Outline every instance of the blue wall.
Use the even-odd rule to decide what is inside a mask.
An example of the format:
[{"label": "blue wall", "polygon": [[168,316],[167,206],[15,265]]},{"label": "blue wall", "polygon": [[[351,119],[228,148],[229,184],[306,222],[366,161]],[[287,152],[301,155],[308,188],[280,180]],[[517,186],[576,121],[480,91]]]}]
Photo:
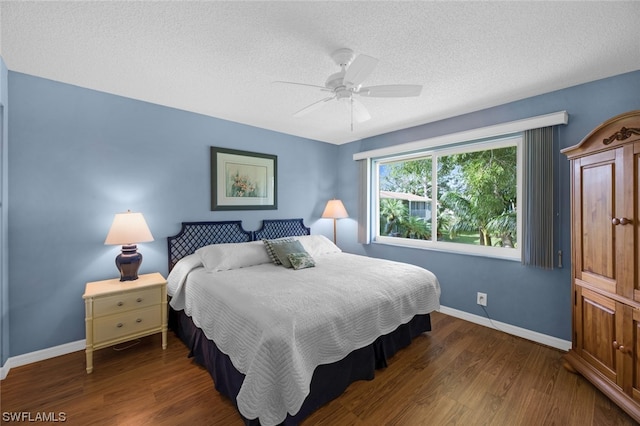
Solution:
[{"label": "blue wall", "polygon": [[[257,230],[263,218],[302,217],[315,233],[331,234],[331,222],[318,219],[327,200],[335,197],[336,175],[332,172],[338,150],[336,146],[68,85],[9,71],[9,96],[11,100],[9,119],[9,216],[9,243],[11,258],[9,269],[10,317],[10,355],[15,356],[85,338],[83,293],[86,282],[119,276],[113,261],[121,248],[103,244],[115,213],[130,209],[144,214],[155,241],[138,245],[144,258],[140,273],[156,271],[167,274],[166,237],[178,233],[181,221],[222,220],[242,220],[246,230]],[[210,212],[210,145],[278,155],[278,210],[235,212]]]},{"label": "blue wall", "polygon": [[[128,209],[143,212],[156,241],[138,245],[145,257],[140,273],[159,271],[166,274],[166,237],[179,231],[181,221],[242,219],[246,229],[257,229],[262,218],[302,217],[314,232],[332,236],[331,221],[318,219],[327,200],[336,196],[342,198],[352,218],[338,221],[338,242],[345,251],[410,262],[432,269],[442,282],[442,305],[479,315],[485,314],[475,303],[476,291],[488,292],[488,313],[497,320],[570,341],[569,177],[568,162],[558,151],[556,183],[559,201],[558,246],[564,253],[564,268],[551,271],[526,268],[515,262],[375,244],[364,246],[357,244],[357,167],[352,158],[353,153],[563,110],[570,112],[570,123],[559,128],[558,149],[578,143],[591,129],[612,116],[633,109],[640,109],[640,75],[639,71],[473,113],[340,146],[305,139],[85,89],[14,72],[8,72],[8,97],[1,91],[2,101],[12,103],[8,118],[9,193],[9,322],[3,314],[3,327],[9,327],[9,357],[84,339],[84,308],[82,297],[85,282],[118,276],[113,261],[120,248],[103,244],[114,214]],[[278,155],[279,177],[278,211],[210,212],[209,207],[209,146],[218,146]]]},{"label": "blue wall", "polygon": [[569,201],[570,185],[569,162],[559,151],[580,141],[594,128],[607,119],[624,112],[640,108],[640,71],[630,73],[597,81],[422,126],[415,127],[340,146],[338,158],[340,169],[339,193],[352,217],[357,217],[358,191],[350,182],[357,182],[358,172],[356,162],[351,158],[354,153],[438,136],[564,110],[569,113],[569,125],[558,127],[555,172],[555,182],[557,199],[556,248],[564,253],[564,268],[549,271],[526,267],[516,262],[410,248],[401,248],[379,244],[364,246],[358,244],[356,222],[348,218],[340,222],[340,234],[342,245],[345,250],[377,257],[410,262],[432,270],[439,278],[442,288],[441,305],[485,317],[484,311],[476,304],[476,293],[480,291],[488,294],[487,310],[492,319],[566,340],[571,340],[570,243],[570,206]]}]

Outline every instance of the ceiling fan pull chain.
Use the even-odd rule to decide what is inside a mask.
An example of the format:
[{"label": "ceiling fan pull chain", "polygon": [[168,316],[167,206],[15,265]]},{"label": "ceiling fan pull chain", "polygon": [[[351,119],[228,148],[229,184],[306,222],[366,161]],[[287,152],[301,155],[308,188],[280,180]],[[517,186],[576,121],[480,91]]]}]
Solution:
[{"label": "ceiling fan pull chain", "polygon": [[350,98],[351,112],[351,132],[353,132],[353,98]]}]

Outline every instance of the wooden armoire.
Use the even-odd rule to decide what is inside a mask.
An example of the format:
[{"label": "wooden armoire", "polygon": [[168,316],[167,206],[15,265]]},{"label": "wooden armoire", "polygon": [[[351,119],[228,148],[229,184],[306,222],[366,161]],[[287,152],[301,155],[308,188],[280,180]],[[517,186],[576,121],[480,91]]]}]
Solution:
[{"label": "wooden armoire", "polygon": [[570,159],[571,167],[572,292],[573,302],[572,348],[566,356],[567,367],[580,373],[639,423],[640,420],[640,189],[640,109],[616,116],[598,126],[578,144],[561,151]]}]

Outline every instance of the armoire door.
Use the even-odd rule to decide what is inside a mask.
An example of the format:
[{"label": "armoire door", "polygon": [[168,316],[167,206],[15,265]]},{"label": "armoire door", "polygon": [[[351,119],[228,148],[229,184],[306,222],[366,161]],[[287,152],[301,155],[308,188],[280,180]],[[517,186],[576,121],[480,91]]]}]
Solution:
[{"label": "armoire door", "polygon": [[634,268],[632,280],[633,284],[633,298],[635,301],[640,303],[640,142],[635,142],[633,145],[633,177],[631,181],[633,182],[632,189],[634,198],[634,213],[633,222],[629,225],[632,227],[633,237],[635,240],[633,262]]},{"label": "armoire door", "polygon": [[619,212],[624,211],[624,176],[623,147],[577,159],[574,164],[573,197],[574,219],[573,226],[575,279],[579,285],[581,280],[586,284],[611,293],[617,293],[618,286],[622,281],[624,255],[618,248],[621,226],[617,226],[614,219],[621,216]]},{"label": "armoire door", "polygon": [[582,359],[583,359],[614,383],[619,383],[619,379],[618,352],[614,346],[614,342],[621,339],[620,335],[623,324],[619,324],[622,317],[618,311],[620,304],[600,294],[576,285],[576,296],[577,300],[576,311],[576,349]]}]

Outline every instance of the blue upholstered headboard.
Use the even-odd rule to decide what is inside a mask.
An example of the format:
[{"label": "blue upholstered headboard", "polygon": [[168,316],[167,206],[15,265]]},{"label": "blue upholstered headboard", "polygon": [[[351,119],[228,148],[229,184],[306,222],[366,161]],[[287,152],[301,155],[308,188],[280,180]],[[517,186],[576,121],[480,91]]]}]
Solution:
[{"label": "blue upholstered headboard", "polygon": [[182,228],[178,234],[167,237],[168,249],[168,270],[170,271],[180,259],[195,252],[198,248],[212,244],[235,243],[292,236],[309,235],[311,230],[303,224],[303,219],[277,219],[275,220],[263,220],[261,228],[256,231],[247,231],[243,229],[241,221],[193,222],[182,222]]}]

